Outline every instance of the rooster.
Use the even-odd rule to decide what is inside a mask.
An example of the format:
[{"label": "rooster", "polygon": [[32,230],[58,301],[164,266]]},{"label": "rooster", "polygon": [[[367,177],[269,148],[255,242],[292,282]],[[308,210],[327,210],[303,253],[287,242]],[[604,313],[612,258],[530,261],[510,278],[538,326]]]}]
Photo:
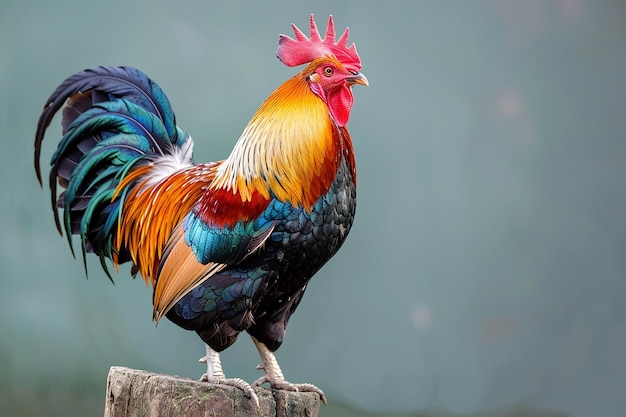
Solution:
[{"label": "rooster", "polygon": [[131,262],[133,276],[138,273],[153,287],[153,318],[158,323],[164,316],[180,327],[195,331],[206,345],[204,381],[238,387],[258,405],[258,399],[251,385],[239,378],[225,378],[219,353],[233,344],[242,331],[249,333],[261,357],[264,375],[252,384],[257,387],[267,382],[274,389],[317,392],[326,404],[324,393],[314,385],[287,382],[273,353],[281,346],[290,316],[296,309],[312,276],[338,251],[352,227],[356,203],[356,175],[352,141],[346,126],[353,103],[352,85],[368,85],[354,43],[348,45],[348,27],[337,40],[332,15],[322,39],[311,14],[309,37],[292,23],[296,39],[280,34],[277,58],[288,66],[308,65],[276,89],[258,109],[224,161],[194,164],[192,156],[193,139],[177,125],[169,100],[159,86],[139,70],[128,67],[96,67],[69,76],[50,96],[39,119],[35,139],[35,171],[41,184],[40,159],[43,137],[54,115],[62,108],[62,138],[52,158],[49,179],[55,223],[61,235],[64,230],[73,254],[72,234],[79,235],[84,263],[86,252],[98,255],[105,273],[112,280],[108,266]]}]

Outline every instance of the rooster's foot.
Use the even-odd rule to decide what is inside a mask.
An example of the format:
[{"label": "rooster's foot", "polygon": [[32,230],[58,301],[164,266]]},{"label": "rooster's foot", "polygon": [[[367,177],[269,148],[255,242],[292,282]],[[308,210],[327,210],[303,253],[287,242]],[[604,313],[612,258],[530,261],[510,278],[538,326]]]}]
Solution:
[{"label": "rooster's foot", "polygon": [[209,376],[206,373],[201,376],[200,381],[205,382],[212,384],[223,385],[231,386],[239,389],[243,392],[246,397],[252,400],[257,408],[260,406],[258,398],[252,386],[242,379],[238,378],[221,378]]},{"label": "rooster's foot", "polygon": [[262,370],[266,373],[252,384],[255,386],[259,386],[267,382],[273,389],[281,389],[290,391],[305,392],[314,392],[318,394],[321,400],[326,406],[327,400],[322,390],[312,384],[304,383],[296,384],[286,381],[274,354],[263,343],[252,337],[253,340],[260,354],[263,363],[257,366],[257,368]]},{"label": "rooster's foot", "polygon": [[207,372],[201,376],[200,381],[214,384],[231,386],[240,389],[246,397],[252,400],[258,409],[260,406],[258,398],[252,386],[242,379],[238,378],[226,378],[223,372],[219,352],[215,351],[206,344],[206,356],[199,359],[200,363],[207,363]]},{"label": "rooster's foot", "polygon": [[[327,404],[327,400],[324,393],[321,389],[314,385],[309,383],[292,383],[285,380],[271,380],[266,374],[255,381],[252,385],[255,386],[261,386],[262,384],[267,382],[272,388],[277,389],[290,391],[303,392],[313,392],[317,393],[320,397],[321,401],[326,405]],[[263,369],[263,365],[259,365],[256,369]]]}]

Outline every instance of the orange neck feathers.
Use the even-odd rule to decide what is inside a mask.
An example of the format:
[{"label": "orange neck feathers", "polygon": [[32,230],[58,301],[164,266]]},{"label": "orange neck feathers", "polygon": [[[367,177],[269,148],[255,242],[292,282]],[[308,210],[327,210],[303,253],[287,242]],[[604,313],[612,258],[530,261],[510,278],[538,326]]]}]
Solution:
[{"label": "orange neck feathers", "polygon": [[315,204],[318,198],[328,190],[336,174],[341,157],[342,139],[338,128],[331,119],[327,105],[311,91],[305,70],[284,83],[270,95],[257,111],[245,129],[235,146],[231,154],[219,167],[211,187],[216,190],[223,190],[239,196],[241,202],[253,202],[256,195],[268,201],[272,195],[282,201],[289,201],[295,206],[301,206],[308,210]]}]

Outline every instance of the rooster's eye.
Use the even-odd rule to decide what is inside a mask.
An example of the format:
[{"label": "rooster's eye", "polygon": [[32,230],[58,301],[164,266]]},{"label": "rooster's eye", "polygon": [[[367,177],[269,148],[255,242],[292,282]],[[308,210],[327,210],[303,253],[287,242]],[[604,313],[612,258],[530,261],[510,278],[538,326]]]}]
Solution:
[{"label": "rooster's eye", "polygon": [[333,74],[333,68],[329,66],[324,68],[324,75],[328,77],[332,76]]}]

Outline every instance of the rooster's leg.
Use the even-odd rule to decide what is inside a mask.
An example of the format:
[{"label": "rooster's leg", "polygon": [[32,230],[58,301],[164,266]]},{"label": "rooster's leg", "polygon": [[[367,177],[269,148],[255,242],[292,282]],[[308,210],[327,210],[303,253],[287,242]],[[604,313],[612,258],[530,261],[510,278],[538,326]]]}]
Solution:
[{"label": "rooster's leg", "polygon": [[262,369],[266,373],[262,377],[256,380],[253,384],[255,386],[259,386],[266,382],[269,383],[272,388],[278,389],[282,389],[290,391],[311,392],[315,392],[319,394],[321,400],[324,404],[328,404],[323,391],[314,385],[306,383],[296,384],[286,381],[280,367],[274,354],[268,349],[266,345],[259,341],[254,337],[252,337],[261,357],[262,364],[258,365],[256,369]]},{"label": "rooster's leg", "polygon": [[241,389],[247,397],[251,399],[255,404],[258,409],[259,405],[259,400],[253,388],[245,380],[238,378],[226,378],[221,365],[220,353],[214,350],[208,345],[205,344],[206,348],[206,356],[202,357],[199,361],[207,364],[207,372],[200,377],[200,381],[207,382],[214,384],[229,385]]}]

